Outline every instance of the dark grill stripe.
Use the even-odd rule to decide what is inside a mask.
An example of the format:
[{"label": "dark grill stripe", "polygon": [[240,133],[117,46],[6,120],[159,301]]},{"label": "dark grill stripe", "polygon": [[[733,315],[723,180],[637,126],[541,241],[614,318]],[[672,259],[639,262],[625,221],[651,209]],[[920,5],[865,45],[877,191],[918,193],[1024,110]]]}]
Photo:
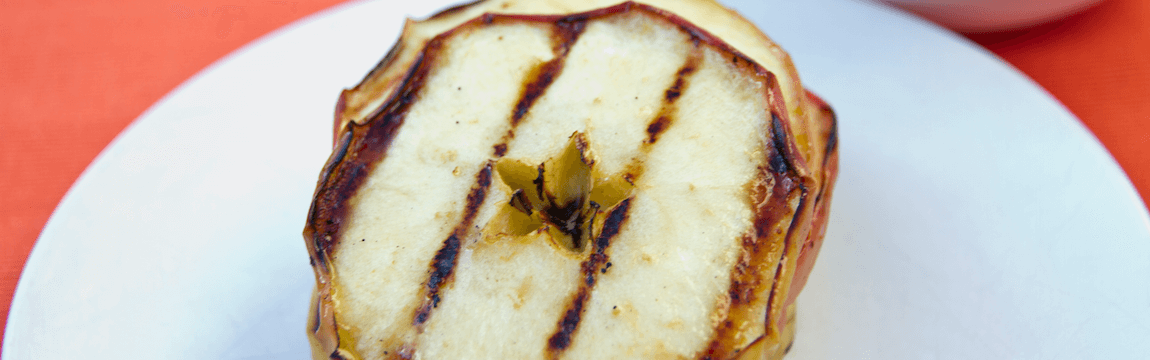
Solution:
[{"label": "dark grill stripe", "polygon": [[429,278],[426,284],[426,293],[422,302],[414,316],[413,324],[420,328],[430,317],[432,310],[437,307],[441,299],[440,290],[452,277],[461,247],[461,239],[466,238],[481,205],[486,197],[492,178],[492,161],[488,163],[477,175],[476,183],[468,194],[466,204],[462,218],[437,252],[432,261],[429,272]]},{"label": "dark grill stripe", "polygon": [[[771,314],[770,304],[779,279],[777,271],[774,278],[766,278],[765,274],[774,269],[768,265],[781,260],[777,257],[772,257],[771,235],[783,235],[784,248],[777,256],[785,256],[788,242],[794,235],[789,232],[798,218],[788,204],[797,196],[804,196],[805,192],[798,183],[782,176],[763,171],[764,175],[772,177],[773,186],[762,186],[753,191],[755,197],[766,196],[756,209],[755,229],[743,236],[740,251],[742,255],[731,271],[728,297],[730,302],[727,316],[716,328],[714,336],[702,359],[727,359],[741,349],[735,338],[742,328],[741,323],[767,321],[754,315],[758,313],[755,309],[767,305],[767,316]],[[772,291],[764,300],[757,293],[768,286]],[[792,216],[790,226],[782,228],[783,222],[788,216]],[[784,231],[789,233],[778,234]]]},{"label": "dark grill stripe", "polygon": [[[390,98],[361,125],[351,121],[340,136],[335,150],[321,173],[303,233],[318,286],[317,291],[325,296],[317,301],[317,308],[331,307],[331,268],[329,263],[343,230],[344,221],[349,210],[349,203],[369,174],[385,156],[398,130],[403,124],[410,106],[418,100],[435,58],[442,48],[442,40],[436,39],[430,41],[417,58],[398,89],[391,94]],[[312,332],[317,339],[327,339],[324,350],[333,352],[329,357],[333,359],[344,359],[341,347],[343,342],[338,334],[338,325],[333,312],[331,323],[320,321]]]},{"label": "dark grill stripe", "polygon": [[585,28],[585,21],[575,21],[571,22],[563,21],[555,24],[553,34],[553,46],[554,58],[547,62],[543,63],[532,71],[531,81],[524,84],[520,99],[516,104],[512,113],[511,122],[513,127],[519,123],[537,100],[561,73],[566,62],[566,58],[571,47]]},{"label": "dark grill stripe", "polygon": [[[610,266],[606,251],[628,215],[631,199],[627,198],[609,214],[599,235],[593,244],[593,251],[588,260],[582,262],[583,281],[559,322],[555,333],[548,339],[547,350],[550,358],[557,358],[568,348],[581,320],[586,304],[595,285],[598,275],[605,273]],[[646,153],[663,133],[674,123],[673,115],[676,111],[675,103],[688,86],[690,77],[696,73],[704,54],[697,37],[691,34],[694,45],[685,62],[675,73],[676,78],[670,87],[663,92],[663,104],[658,114],[647,126],[648,138],[641,144]],[[627,178],[632,182],[642,171],[642,163],[644,159],[635,159],[625,168],[629,171]]]},{"label": "dark grill stripe", "polygon": [[[476,184],[467,198],[467,204],[464,210],[465,216],[448,237],[434,257],[429,270],[429,277],[426,283],[426,295],[413,316],[413,323],[420,332],[446,294],[440,292],[444,285],[450,281],[469,230],[473,227],[474,219],[491,183],[492,168],[495,161],[489,161],[485,168],[479,173]],[[536,102],[546,91],[563,70],[569,51],[585,28],[585,19],[579,18],[557,21],[552,34],[554,58],[533,68],[526,78],[520,97],[512,111],[510,118],[510,127],[506,135],[493,148],[494,158],[500,158],[506,154],[508,143],[514,136],[517,127]],[[486,23],[499,21],[503,18],[496,15],[488,14],[481,20]]]},{"label": "dark grill stripe", "polygon": [[702,60],[703,52],[698,39],[692,35],[692,41],[694,45],[685,62],[676,73],[676,78],[670,87],[663,92],[663,104],[658,114],[648,125],[646,129],[648,136],[643,144],[648,146],[655,143],[661,134],[665,132],[672,124],[675,120],[673,114],[677,111],[676,103],[689,84],[690,77],[695,74]]},{"label": "dark grill stripe", "polygon": [[[768,180],[748,183],[750,197],[749,201],[756,214],[753,229],[743,237],[740,259],[730,271],[729,304],[725,319],[718,324],[708,348],[699,355],[699,359],[726,359],[736,354],[747,344],[737,343],[742,322],[765,322],[763,336],[769,336],[777,323],[784,314],[772,305],[779,301],[777,293],[783,279],[782,271],[792,255],[798,225],[807,220],[803,215],[808,194],[804,179],[796,173],[795,155],[785,117],[786,108],[782,101],[779,86],[773,74],[768,74],[766,84],[770,117],[764,163],[760,168],[759,178]],[[772,238],[777,239],[781,236],[782,250],[772,256]],[[766,306],[766,318],[760,318],[756,315],[761,306]],[[757,295],[767,288],[771,289],[765,299]],[[768,279],[763,275],[775,270],[774,277]],[[792,209],[791,204],[798,198],[798,205]],[[789,223],[783,223],[789,217]]]},{"label": "dark grill stripe", "polygon": [[[547,350],[550,358],[557,358],[568,348],[581,320],[585,305],[594,289],[598,275],[606,272],[610,265],[606,251],[628,215],[631,199],[627,198],[610,213],[593,245],[594,250],[587,260],[582,263],[583,281],[559,322],[555,333],[548,339]],[[693,46],[683,65],[675,73],[675,80],[669,88],[663,91],[663,103],[657,115],[647,126],[648,136],[641,145],[645,153],[649,151],[660,135],[674,124],[674,114],[677,110],[676,103],[689,84],[690,77],[695,74],[702,61],[703,51],[698,37],[691,33]],[[633,183],[642,172],[642,165],[646,156],[634,160],[626,167],[628,180]]]},{"label": "dark grill stripe", "polygon": [[317,188],[304,232],[310,243],[309,250],[313,262],[320,264],[324,272],[330,271],[327,262],[342,231],[343,221],[346,217],[349,202],[368,175],[386,154],[400,127],[404,123],[407,112],[413,103],[417,101],[434,59],[441,50],[442,42],[437,39],[430,42],[415,63],[404,82],[391,98],[362,125],[352,122],[348,124],[335,151],[328,161],[319,179],[320,184]]},{"label": "dark grill stripe", "polygon": [[578,328],[584,312],[586,303],[595,284],[598,275],[606,272],[609,267],[609,256],[606,252],[610,245],[612,240],[619,232],[623,224],[628,218],[632,199],[628,198],[619,203],[615,208],[610,211],[598,236],[593,243],[593,250],[588,260],[584,261],[581,265],[583,280],[571,302],[567,305],[563,318],[558,322],[556,331],[548,339],[547,350],[549,358],[555,359],[570,346],[572,338]]},{"label": "dark grill stripe", "polygon": [[588,297],[588,290],[587,286],[581,286],[578,290],[577,294],[565,312],[564,316],[559,322],[557,331],[548,340],[548,348],[552,353],[552,358],[557,358],[558,353],[568,348],[573,334],[579,325],[586,301]]},{"label": "dark grill stripe", "polygon": [[493,148],[494,156],[498,158],[504,156],[507,150],[507,145],[515,135],[515,130],[536,102],[562,73],[571,48],[585,29],[586,19],[575,17],[558,21],[554,25],[552,35],[554,58],[537,66],[529,72],[528,81],[524,83],[519,99],[513,109],[510,119],[510,128],[505,136]]}]

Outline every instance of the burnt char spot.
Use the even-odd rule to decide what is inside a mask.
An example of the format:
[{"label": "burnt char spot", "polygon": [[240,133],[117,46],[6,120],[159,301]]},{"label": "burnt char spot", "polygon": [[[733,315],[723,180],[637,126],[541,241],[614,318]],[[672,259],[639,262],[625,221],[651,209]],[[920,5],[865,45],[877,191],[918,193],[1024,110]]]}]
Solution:
[{"label": "burnt char spot", "polygon": [[430,315],[430,310],[426,308],[421,308],[419,312],[417,314],[415,318],[415,324],[420,325],[424,324],[429,317]]},{"label": "burnt char spot", "polygon": [[647,130],[648,136],[647,143],[653,143],[657,141],[657,137],[668,127],[670,122],[670,118],[664,115],[660,115],[655,121],[648,125]]},{"label": "burnt char spot", "polygon": [[558,354],[569,347],[571,339],[578,327],[587,301],[592,288],[595,284],[597,274],[606,272],[606,268],[610,266],[606,252],[611,243],[611,239],[618,234],[622,225],[628,219],[631,198],[627,198],[621,202],[609,213],[601,231],[593,244],[594,248],[588,260],[584,261],[581,265],[584,280],[571,302],[566,308],[563,318],[558,322],[556,332],[548,339],[548,350],[551,354],[550,358],[557,358]]},{"label": "burnt char spot", "polygon": [[666,102],[671,103],[675,102],[682,92],[682,87],[684,82],[681,74],[676,80],[673,86],[669,89],[665,91],[664,96]]},{"label": "burnt char spot", "polygon": [[437,307],[441,299],[440,289],[451,279],[462,245],[461,238],[465,238],[474,221],[479,208],[486,197],[492,178],[492,162],[488,163],[477,175],[476,183],[468,195],[462,218],[437,252],[432,261],[429,272],[429,278],[426,283],[427,293],[423,302],[416,312],[413,323],[418,326],[423,325],[430,317],[432,310]]},{"label": "burnt char spot", "polygon": [[507,150],[507,144],[505,143],[501,143],[494,146],[494,153],[496,157],[501,157],[505,155]]},{"label": "burnt char spot", "polygon": [[628,217],[631,200],[632,199],[628,198],[619,203],[616,207],[608,216],[600,233],[595,242],[595,252],[602,255],[609,246],[612,238],[617,235],[622,225]]},{"label": "burnt char spot", "polygon": [[786,139],[781,120],[776,113],[772,112],[772,146],[769,162],[770,167],[772,172],[780,174],[785,173],[789,173],[791,167],[787,158],[787,152],[785,151]]},{"label": "burnt char spot", "polygon": [[427,307],[420,307],[420,312],[415,314],[415,325],[422,325],[423,323],[428,321],[428,317],[431,317],[431,309]]},{"label": "burnt char spot", "polygon": [[[456,234],[453,234],[448,237],[443,246],[434,257],[431,274],[427,284],[429,291],[437,291],[441,285],[452,272],[456,258],[460,249],[460,242]],[[438,295],[433,293],[432,298],[437,298]]]}]

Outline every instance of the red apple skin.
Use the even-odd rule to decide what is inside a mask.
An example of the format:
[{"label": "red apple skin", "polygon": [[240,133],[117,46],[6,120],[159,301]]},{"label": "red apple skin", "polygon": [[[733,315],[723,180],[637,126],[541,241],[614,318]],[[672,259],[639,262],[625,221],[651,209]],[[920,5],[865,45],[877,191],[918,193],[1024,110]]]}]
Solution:
[{"label": "red apple skin", "polygon": [[828,132],[823,136],[826,140],[825,155],[822,167],[824,176],[820,185],[819,193],[816,197],[811,231],[800,249],[795,275],[790,288],[786,306],[793,304],[797,296],[805,285],[812,270],[823,242],[829,217],[831,200],[835,183],[837,179],[838,165],[837,129],[837,119],[833,110],[823,99],[807,89],[806,94],[808,99],[820,109],[819,119],[827,123],[820,127]]}]

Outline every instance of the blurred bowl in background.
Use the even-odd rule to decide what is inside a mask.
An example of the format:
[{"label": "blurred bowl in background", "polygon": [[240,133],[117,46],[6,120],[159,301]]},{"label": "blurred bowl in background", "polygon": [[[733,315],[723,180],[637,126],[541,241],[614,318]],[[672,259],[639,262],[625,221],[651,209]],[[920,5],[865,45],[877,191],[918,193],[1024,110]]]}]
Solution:
[{"label": "blurred bowl in background", "polygon": [[883,0],[888,3],[910,11],[955,31],[973,33],[980,33],[1019,29],[1068,16],[1101,2],[1101,0]]}]

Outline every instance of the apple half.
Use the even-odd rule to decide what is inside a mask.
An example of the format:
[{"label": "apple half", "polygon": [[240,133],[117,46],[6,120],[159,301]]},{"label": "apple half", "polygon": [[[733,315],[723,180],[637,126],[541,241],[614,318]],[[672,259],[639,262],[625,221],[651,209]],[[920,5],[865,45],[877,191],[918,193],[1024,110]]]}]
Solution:
[{"label": "apple half", "polygon": [[482,1],[452,8],[421,22],[409,21],[393,51],[357,86],[342,93],[336,112],[336,146],[320,176],[304,234],[317,282],[308,331],[315,359],[595,359],[618,358],[776,359],[784,355],[794,337],[794,299],[806,280],[822,242],[837,165],[835,118],[829,106],[803,89],[786,53],[736,13],[708,0],[630,2],[588,1],[570,4],[544,0]]}]

